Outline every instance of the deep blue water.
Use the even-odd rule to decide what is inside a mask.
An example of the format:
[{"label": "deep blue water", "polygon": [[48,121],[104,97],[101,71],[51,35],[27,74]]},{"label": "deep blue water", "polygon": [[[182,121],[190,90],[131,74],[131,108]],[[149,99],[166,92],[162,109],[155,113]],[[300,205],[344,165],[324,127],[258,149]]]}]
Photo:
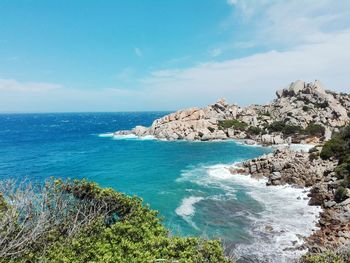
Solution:
[{"label": "deep blue water", "polygon": [[232,142],[169,142],[153,140],[119,139],[98,136],[101,134],[118,130],[129,129],[137,125],[150,126],[153,120],[167,114],[163,112],[150,112],[146,113],[83,113],[51,114],[0,114],[0,179],[15,177],[41,181],[50,176],[77,178],[85,178],[98,182],[101,186],[114,188],[119,191],[139,196],[154,209],[159,210],[166,224],[175,234],[186,235],[197,235],[222,238],[228,246],[239,244],[251,244],[253,239],[252,228],[265,210],[265,205],[251,194],[249,189],[252,185],[244,181],[226,181],[230,175],[225,165],[255,157],[271,151],[266,148],[245,146]]}]

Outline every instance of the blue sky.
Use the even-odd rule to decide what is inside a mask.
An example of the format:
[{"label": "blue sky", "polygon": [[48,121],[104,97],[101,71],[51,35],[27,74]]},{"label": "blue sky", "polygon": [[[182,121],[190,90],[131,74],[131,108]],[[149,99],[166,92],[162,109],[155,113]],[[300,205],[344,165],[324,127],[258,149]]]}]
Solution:
[{"label": "blue sky", "polygon": [[38,112],[53,111],[121,111],[144,110],[170,110],[191,106],[204,106],[224,96],[229,102],[242,104],[267,102],[274,97],[274,91],[297,79],[313,80],[320,79],[330,89],[350,92],[350,51],[350,0],[312,0],[308,1],[296,0],[281,1],[265,0],[202,0],[164,1],[158,0],[98,1],[86,0],[34,1],[0,0],[0,111]]}]

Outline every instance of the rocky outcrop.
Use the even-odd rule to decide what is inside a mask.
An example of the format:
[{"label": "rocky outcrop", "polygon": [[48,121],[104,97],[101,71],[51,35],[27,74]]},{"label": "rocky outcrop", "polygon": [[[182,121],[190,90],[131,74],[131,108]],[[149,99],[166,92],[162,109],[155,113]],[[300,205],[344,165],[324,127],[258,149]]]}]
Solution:
[{"label": "rocky outcrop", "polygon": [[[338,249],[344,246],[350,245],[350,198],[338,203],[335,199],[335,193],[341,182],[337,178],[334,169],[337,165],[337,160],[324,160],[312,157],[312,153],[302,152],[294,152],[289,149],[277,150],[273,153],[256,158],[242,163],[237,166],[231,168],[231,173],[248,174],[254,177],[264,177],[268,178],[267,185],[279,185],[290,184],[299,187],[310,187],[309,197],[310,197],[309,205],[317,205],[323,208],[318,223],[319,229],[310,236],[305,239],[306,242],[302,245],[301,249],[307,249],[311,253],[319,253],[328,250]],[[349,191],[348,196],[350,197]]]},{"label": "rocky outcrop", "polygon": [[[132,131],[120,131],[116,134],[134,134],[138,136],[152,135],[159,139],[172,140],[199,140],[204,141],[209,140],[242,139],[252,139],[263,144],[274,144],[289,143],[293,141],[300,142],[311,138],[295,138],[290,134],[284,134],[280,131],[273,131],[268,127],[275,122],[282,122],[287,125],[305,128],[311,123],[315,123],[325,127],[325,133],[322,139],[329,139],[333,131],[349,122],[350,100],[350,95],[327,91],[319,81],[312,83],[307,83],[299,80],[292,83],[285,89],[280,90],[276,92],[277,98],[271,103],[264,105],[252,105],[245,107],[240,107],[236,105],[229,105],[223,98],[215,103],[204,108],[190,108],[172,113],[154,121],[151,127],[136,126]],[[229,127],[220,125],[220,122],[230,121],[235,120],[246,125],[245,128],[233,126]]]},{"label": "rocky outcrop", "polygon": [[268,179],[267,185],[279,185],[288,184],[300,187],[310,187],[324,180],[324,174],[328,172],[333,171],[336,165],[336,162],[318,159],[310,160],[310,155],[306,152],[296,152],[287,148],[285,149],[277,150],[273,153],[254,159],[242,163],[242,167],[245,169],[245,173],[257,177],[267,177]]}]

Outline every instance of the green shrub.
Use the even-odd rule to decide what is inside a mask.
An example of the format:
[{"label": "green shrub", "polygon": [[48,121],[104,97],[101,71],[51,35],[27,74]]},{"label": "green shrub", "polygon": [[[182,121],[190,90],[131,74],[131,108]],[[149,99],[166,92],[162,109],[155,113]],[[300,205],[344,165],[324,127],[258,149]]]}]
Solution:
[{"label": "green shrub", "polygon": [[208,129],[211,133],[215,131],[216,130],[212,127],[208,127]]},{"label": "green shrub", "polygon": [[315,105],[315,107],[323,109],[327,108],[329,105],[328,101],[325,101],[321,103],[317,103],[313,104]]},{"label": "green shrub", "polygon": [[291,135],[299,133],[302,129],[300,126],[287,124],[285,122],[281,121],[277,121],[272,123],[268,126],[268,130],[271,132],[281,132],[285,135]]},{"label": "green shrub", "polygon": [[[41,217],[41,213],[37,214],[41,220],[39,225],[35,217],[25,215],[30,209],[22,211],[21,217],[25,216],[26,221],[16,220],[9,221],[5,228],[0,229],[0,236],[8,230],[7,225],[12,224],[10,236],[11,244],[19,244],[23,247],[14,246],[12,251],[2,256],[0,262],[91,262],[123,262],[201,262],[226,263],[231,262],[224,255],[220,242],[216,240],[206,240],[199,238],[170,236],[168,231],[163,225],[161,219],[157,216],[158,212],[150,209],[142,204],[142,199],[135,197],[130,197],[110,189],[101,188],[94,183],[76,180],[62,181],[58,180],[53,183],[46,183],[41,190],[50,189],[48,199],[38,204],[45,206],[44,213],[52,212],[55,220],[46,222],[46,217]],[[50,227],[44,230],[44,234],[39,236],[32,236],[25,242],[16,242],[17,235],[21,238],[27,231],[31,235],[33,228],[37,231],[49,223]],[[28,193],[19,191],[18,198],[29,199],[22,193]],[[0,251],[8,248],[1,246]],[[13,203],[12,209],[15,209],[16,203]],[[64,206],[58,205],[63,201]],[[72,212],[67,214],[67,209]],[[60,217],[56,217],[57,211]],[[59,204],[55,200],[60,200]],[[75,232],[71,232],[73,228]]]},{"label": "green shrub", "polygon": [[234,120],[222,120],[218,121],[218,125],[220,129],[226,129],[231,128],[243,131],[244,130],[247,128],[248,124],[244,122],[240,121],[236,119],[232,119]]},{"label": "green shrub", "polygon": [[341,135],[339,134],[335,134],[332,138],[332,139],[326,142],[323,147],[320,155],[322,159],[329,159],[332,157],[336,158],[340,158],[345,152],[345,147],[344,149],[345,143],[345,142]]},{"label": "green shrub", "polygon": [[268,126],[268,130],[271,132],[282,132],[285,127],[285,123],[282,121],[277,121],[272,123]]},{"label": "green shrub", "polygon": [[300,133],[300,131],[303,129],[299,126],[295,125],[285,125],[284,129],[282,130],[283,134],[287,135],[291,135],[295,134]]},{"label": "green shrub", "polygon": [[338,179],[342,179],[348,176],[350,176],[350,162],[346,161],[342,163],[337,166],[334,171],[336,172],[337,176]]},{"label": "green shrub", "polygon": [[306,112],[310,110],[311,109],[307,106],[305,104],[302,109],[304,109],[302,110]]},{"label": "green shrub", "polygon": [[302,263],[346,263],[341,256],[336,254],[333,252],[328,251],[326,252],[321,254],[313,255],[307,255],[302,257],[301,262]]},{"label": "green shrub", "polygon": [[254,135],[258,135],[262,133],[262,129],[258,127],[252,126],[250,126],[247,131],[249,133],[247,134]]},{"label": "green shrub", "polygon": [[319,158],[319,153],[317,152],[313,152],[309,154],[309,159],[312,163],[312,161]]},{"label": "green shrub", "polygon": [[325,132],[325,127],[321,125],[317,124],[311,123],[304,129],[304,134],[312,136],[320,136],[318,137],[324,136]]},{"label": "green shrub", "polygon": [[339,186],[336,191],[334,197],[335,201],[337,202],[341,202],[345,200],[346,198],[347,200],[347,188],[343,187],[344,186]]}]

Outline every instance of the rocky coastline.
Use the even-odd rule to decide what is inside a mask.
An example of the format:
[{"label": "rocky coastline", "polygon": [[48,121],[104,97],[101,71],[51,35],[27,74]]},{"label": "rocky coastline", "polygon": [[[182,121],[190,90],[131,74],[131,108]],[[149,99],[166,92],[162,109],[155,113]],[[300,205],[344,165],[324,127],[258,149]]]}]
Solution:
[{"label": "rocky coastline", "polygon": [[[117,131],[114,135],[135,135],[141,137],[150,135],[162,140],[186,140],[193,141],[224,140],[231,139],[246,140],[251,143],[255,141],[263,145],[291,143],[319,143],[319,136],[323,140],[328,140],[334,131],[350,122],[348,114],[350,110],[350,98],[349,94],[343,94],[327,91],[321,82],[316,80],[313,84],[298,80],[292,83],[286,88],[276,92],[277,98],[273,101],[265,105],[250,105],[246,107],[241,107],[235,104],[230,105],[223,99],[204,108],[191,108],[177,111],[154,121],[150,127],[138,126],[131,130],[125,131]],[[322,126],[322,135],[313,130],[311,124]]]},{"label": "rocky coastline", "polygon": [[[350,244],[350,199],[339,202],[335,201],[335,192],[340,183],[334,171],[338,162],[335,160],[323,160],[319,158],[314,159],[312,153],[307,152],[295,151],[286,148],[254,159],[243,162],[229,169],[232,174],[245,174],[257,178],[265,177],[268,179],[267,186],[280,185],[291,185],[297,187],[306,187],[310,188],[308,195],[310,198],[309,205],[315,205],[323,207],[320,216],[318,224],[319,230],[315,231],[311,236],[305,238],[305,242],[300,249],[307,249],[311,253],[320,253],[329,250],[337,249]],[[313,148],[314,153],[318,148]],[[350,197],[350,191],[347,195]]]},{"label": "rocky coastline", "polygon": [[[310,236],[304,238],[305,242],[300,249],[306,249],[311,253],[318,253],[341,248],[350,244],[350,198],[340,201],[335,199],[336,191],[342,183],[335,171],[339,160],[330,158],[326,160],[319,157],[324,143],[331,139],[333,134],[337,133],[340,128],[350,124],[350,95],[329,91],[317,80],[313,83],[307,83],[299,80],[292,83],[286,88],[276,92],[277,99],[265,105],[251,105],[244,108],[234,104],[230,105],[222,99],[215,103],[204,108],[192,108],[175,112],[154,121],[150,127],[138,126],[128,131],[118,131],[114,135],[135,135],[141,137],[150,135],[162,140],[180,140],[199,141],[222,140],[233,139],[242,141],[247,144],[276,145],[296,143],[297,144],[311,144],[315,146],[308,152],[293,151],[289,148],[279,149],[270,154],[244,162],[230,169],[232,174],[246,174],[256,178],[266,177],[268,186],[288,184],[297,187],[309,187],[309,205],[321,206],[323,210],[320,216],[318,224],[319,229]],[[350,197],[350,192],[347,187],[346,197]]]}]

